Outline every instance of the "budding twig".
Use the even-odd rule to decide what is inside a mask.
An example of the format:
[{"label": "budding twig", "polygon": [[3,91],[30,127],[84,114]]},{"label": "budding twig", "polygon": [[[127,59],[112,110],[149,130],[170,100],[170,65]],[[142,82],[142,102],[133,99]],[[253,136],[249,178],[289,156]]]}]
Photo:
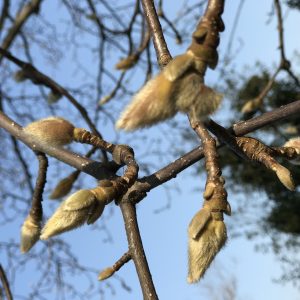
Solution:
[{"label": "budding twig", "polygon": [[37,152],[36,154],[39,162],[39,166],[38,175],[33,195],[32,200],[31,208],[29,213],[21,229],[21,241],[20,248],[22,253],[28,252],[38,240],[40,236],[42,217],[43,216],[42,203],[43,198],[42,197],[46,180],[46,176],[48,164],[48,160],[44,153]]},{"label": "budding twig", "polygon": [[238,137],[236,138],[238,146],[242,149],[249,159],[259,162],[265,165],[269,169],[276,173],[278,178],[285,187],[292,191],[295,190],[295,185],[291,174],[289,170],[277,162],[272,156],[272,154],[276,154],[276,150],[273,150],[265,145],[263,143],[256,139],[248,137]]},{"label": "budding twig", "polygon": [[190,118],[191,126],[199,136],[202,142],[205,160],[205,166],[207,173],[207,180],[204,195],[204,202],[203,207],[193,218],[189,225],[188,235],[189,237],[189,268],[188,283],[196,283],[203,275],[216,255],[224,245],[227,239],[226,227],[223,221],[223,213],[230,215],[231,211],[230,205],[227,201],[227,193],[224,187],[224,181],[218,162],[218,157],[215,140],[210,135],[202,122]]},{"label": "budding twig", "polygon": [[126,252],[112,267],[109,267],[105,269],[99,273],[98,280],[102,281],[103,280],[107,279],[110,277],[121,268],[128,262],[132,259],[130,252]]},{"label": "budding twig", "polygon": [[1,264],[0,265],[0,279],[2,283],[7,299],[8,300],[13,300],[13,298],[10,287],[6,274]]}]

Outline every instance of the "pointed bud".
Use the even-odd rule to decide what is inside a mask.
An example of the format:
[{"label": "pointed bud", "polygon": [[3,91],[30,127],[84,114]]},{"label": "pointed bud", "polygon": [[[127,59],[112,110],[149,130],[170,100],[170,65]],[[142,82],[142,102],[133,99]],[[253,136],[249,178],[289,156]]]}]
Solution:
[{"label": "pointed bud", "polygon": [[91,211],[90,212],[86,222],[88,225],[92,224],[97,221],[97,220],[102,214],[104,210],[105,206],[105,202],[101,201],[96,201],[95,205]]},{"label": "pointed bud", "polygon": [[99,273],[98,280],[101,281],[107,279],[112,276],[115,272],[113,268],[110,267],[105,269]]},{"label": "pointed bud", "polygon": [[132,54],[125,58],[120,60],[116,65],[115,68],[118,70],[127,70],[131,68],[137,63],[139,56],[136,54]]},{"label": "pointed bud", "polygon": [[297,159],[289,160],[289,162],[296,165],[300,165],[300,137],[296,137],[296,138],[289,139],[283,146],[284,147],[291,147],[295,149],[298,155],[296,158]]},{"label": "pointed bud", "polygon": [[242,113],[244,114],[248,114],[254,112],[261,107],[262,103],[262,101],[258,98],[253,98],[255,99],[248,100],[243,106],[241,110]]},{"label": "pointed bud", "polygon": [[54,189],[49,197],[51,199],[57,199],[65,196],[69,193],[72,188],[72,187],[78,176],[78,171],[77,173],[76,171],[72,173],[67,177],[61,180]]},{"label": "pointed bud", "polygon": [[276,167],[275,171],[278,178],[285,187],[291,191],[294,191],[295,189],[295,184],[291,174],[290,171],[286,168],[278,164]]},{"label": "pointed bud", "polygon": [[18,83],[25,81],[27,78],[27,76],[26,76],[24,71],[22,70],[17,71],[14,75],[14,80]]},{"label": "pointed bud", "polygon": [[29,251],[39,239],[40,235],[41,228],[40,223],[33,219],[29,213],[22,226],[21,231],[21,238],[20,249],[22,253],[25,253]]},{"label": "pointed bud", "polygon": [[93,211],[95,207],[97,201],[94,194],[89,190],[79,190],[67,198],[57,209],[47,222],[42,230],[41,239],[45,240],[53,236],[76,228],[84,224],[88,219],[90,215]]},{"label": "pointed bud", "polygon": [[57,102],[62,98],[62,94],[52,91],[48,94],[47,100],[48,104],[52,104]]},{"label": "pointed bud", "polygon": [[223,214],[219,212],[212,212],[212,218],[207,222],[200,235],[200,236],[195,239],[189,234],[189,273],[187,279],[189,283],[195,283],[199,281],[203,276],[213,260],[216,255],[225,244],[227,237],[226,228],[225,223],[221,220],[224,219],[218,215]]},{"label": "pointed bud", "polygon": [[47,117],[49,118],[42,119],[31,123],[22,129],[26,132],[26,133],[36,138],[40,141],[54,146],[60,146],[68,144],[73,141],[73,135],[74,127],[71,123],[64,119],[59,117]]},{"label": "pointed bud", "polygon": [[196,213],[196,214],[191,221],[189,225],[189,230],[188,228],[189,233],[189,237],[190,237],[194,239],[198,238],[208,221],[210,220],[211,216],[211,212],[209,208],[203,207],[200,211]]}]

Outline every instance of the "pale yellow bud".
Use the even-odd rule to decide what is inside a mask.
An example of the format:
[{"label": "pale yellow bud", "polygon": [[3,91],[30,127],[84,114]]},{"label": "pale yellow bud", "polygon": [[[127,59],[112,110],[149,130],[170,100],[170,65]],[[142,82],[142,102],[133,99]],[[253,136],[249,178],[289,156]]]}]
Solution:
[{"label": "pale yellow bud", "polygon": [[300,137],[296,137],[288,140],[283,146],[284,147],[291,147],[295,149],[298,155],[296,159],[290,160],[288,161],[292,163],[292,164],[299,165],[300,165]]},{"label": "pale yellow bud", "polygon": [[[188,248],[189,256],[189,271],[187,279],[189,283],[195,283],[199,281],[204,275],[206,271],[209,267],[216,255],[225,244],[227,239],[227,235],[225,223],[223,221],[222,213],[218,212],[212,212],[212,217],[208,219],[208,220],[196,238],[194,238],[195,234],[194,230],[190,230],[192,228],[189,228],[189,250]],[[202,223],[201,221],[198,222]]]},{"label": "pale yellow bud", "polygon": [[79,190],[67,198],[57,209],[47,222],[42,230],[41,239],[44,240],[55,235],[74,229],[82,225],[86,222],[97,205],[97,201],[94,194],[89,190]]},{"label": "pale yellow bud", "polygon": [[63,96],[59,93],[57,93],[52,91],[48,94],[47,101],[50,105],[51,104],[58,102],[62,97]]},{"label": "pale yellow bud", "polygon": [[257,98],[253,98],[255,99],[248,100],[243,106],[241,110],[241,111],[243,114],[247,114],[251,113],[255,111],[261,107],[263,103],[263,99]]},{"label": "pale yellow bud", "polygon": [[101,281],[107,279],[112,276],[115,272],[113,268],[109,267],[110,268],[107,268],[100,272],[98,276],[98,280]]},{"label": "pale yellow bud", "polygon": [[203,84],[203,74],[204,70],[202,64],[195,61],[195,57],[191,51],[189,51],[176,57],[155,77],[146,83],[146,84],[134,97],[132,101],[121,115],[116,124],[117,129],[123,129],[128,131],[149,126],[165,120],[174,116],[178,111],[190,114],[198,119],[205,117],[215,111],[222,100],[222,96]]},{"label": "pale yellow bud", "polygon": [[25,220],[22,226],[21,231],[21,238],[20,249],[22,253],[25,253],[29,251],[39,239],[40,235],[41,229],[40,223],[35,221],[31,216],[30,213]]},{"label": "pale yellow bud", "polygon": [[61,180],[54,189],[49,197],[51,199],[57,199],[65,196],[69,193],[72,188],[73,184],[77,178],[77,174],[76,173],[72,173],[71,175]]},{"label": "pale yellow bud", "polygon": [[116,64],[115,68],[118,70],[127,70],[131,68],[137,63],[139,55],[133,54],[127,57],[122,59]]},{"label": "pale yellow bud", "polygon": [[292,176],[290,172],[287,168],[284,167],[279,164],[277,166],[276,164],[275,171],[278,178],[285,187],[290,190],[293,191],[295,190],[295,184]]},{"label": "pale yellow bud", "polygon": [[24,132],[36,138],[40,141],[54,146],[60,146],[68,144],[73,141],[73,135],[74,127],[71,123],[64,119],[59,117],[47,117],[49,118],[42,119],[31,123],[23,128]]},{"label": "pale yellow bud", "polygon": [[22,70],[17,71],[14,75],[14,80],[18,83],[25,81],[27,78],[24,71]]}]

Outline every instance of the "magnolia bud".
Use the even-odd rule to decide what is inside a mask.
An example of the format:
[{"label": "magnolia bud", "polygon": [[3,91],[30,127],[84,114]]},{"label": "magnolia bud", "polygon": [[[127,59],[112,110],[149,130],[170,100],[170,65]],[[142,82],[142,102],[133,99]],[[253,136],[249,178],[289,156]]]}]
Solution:
[{"label": "magnolia bud", "polygon": [[109,267],[110,268],[107,268],[100,272],[98,276],[98,280],[101,281],[107,279],[112,276],[115,272],[113,268]]},{"label": "magnolia bud", "polygon": [[[195,238],[195,233],[194,229],[190,224],[189,230],[189,273],[187,279],[189,283],[195,283],[201,279],[208,268],[216,255],[225,244],[227,237],[226,227],[223,221],[223,216],[221,212],[211,212],[211,218],[207,219],[206,223],[203,228],[202,220],[198,220],[196,223],[200,223],[202,229]],[[197,213],[194,218],[200,218],[202,217],[202,214]],[[194,219],[193,219],[191,223],[195,223]]]},{"label": "magnolia bud", "polygon": [[31,215],[29,214],[25,220],[22,226],[21,231],[21,240],[20,249],[22,253],[25,253],[29,251],[39,239],[40,235],[41,228],[40,223],[33,219]]},{"label": "magnolia bud", "polygon": [[115,68],[118,70],[126,70],[131,68],[137,63],[139,56],[135,54],[132,54],[125,58],[120,60],[116,65]]},{"label": "magnolia bud", "polygon": [[73,135],[74,127],[71,123],[64,119],[59,117],[47,117],[49,118],[42,119],[31,123],[25,127],[23,129],[25,133],[32,136],[37,139],[41,142],[49,144],[55,146],[60,146],[68,144],[73,141]]},{"label": "magnolia bud", "polygon": [[57,199],[65,196],[69,193],[72,188],[73,184],[77,178],[78,177],[78,173],[76,171],[72,173],[67,177],[61,180],[54,189],[49,197],[51,199]]},{"label": "magnolia bud", "polygon": [[129,131],[144,127],[150,126],[154,124],[165,120],[174,116],[178,111],[186,113],[192,113],[199,119],[208,115],[215,111],[221,100],[222,96],[203,84],[204,65],[195,60],[193,52],[189,51],[176,57],[155,77],[146,83],[146,84],[134,97],[132,101],[122,114],[116,125],[117,128]]},{"label": "magnolia bud", "polygon": [[62,94],[52,91],[48,94],[47,101],[50,105],[51,104],[58,102],[62,97]]},{"label": "magnolia bud", "polygon": [[291,164],[300,165],[300,137],[296,137],[288,140],[283,146],[284,147],[291,147],[295,149],[298,155],[296,158],[297,159],[289,160],[289,162],[293,163]]},{"label": "magnolia bud", "polygon": [[295,190],[295,184],[292,176],[289,170],[281,165],[279,164],[277,164],[275,168],[275,171],[278,178],[285,187],[290,190],[293,191]]},{"label": "magnolia bud", "polygon": [[67,198],[58,208],[55,212],[50,218],[47,222],[42,230],[41,239],[45,240],[55,235],[71,230],[80,226],[84,224],[88,219],[95,208],[97,201],[94,194],[89,190],[79,190]]},{"label": "magnolia bud", "polygon": [[14,75],[14,80],[18,83],[25,81],[27,78],[24,71],[22,70],[17,71]]}]

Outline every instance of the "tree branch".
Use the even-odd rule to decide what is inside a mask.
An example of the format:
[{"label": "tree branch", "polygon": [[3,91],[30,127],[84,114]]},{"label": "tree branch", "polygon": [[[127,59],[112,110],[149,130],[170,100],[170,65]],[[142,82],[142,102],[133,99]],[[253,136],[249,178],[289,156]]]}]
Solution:
[{"label": "tree branch", "polygon": [[[15,19],[15,21],[11,28],[8,31],[8,33],[4,39],[2,44],[1,47],[5,50],[9,48],[14,39],[19,32],[22,26],[32,14],[37,12],[42,1],[43,0],[32,0],[32,1],[24,5],[23,7],[17,15]],[[1,56],[0,54],[0,65],[3,58],[3,52]]]},{"label": "tree branch", "polygon": [[1,281],[6,294],[7,300],[13,300],[13,298],[10,288],[9,283],[6,276],[5,272],[1,264],[0,265],[0,279]]},{"label": "tree branch", "polygon": [[30,148],[34,151],[39,151],[54,157],[59,160],[100,180],[109,177],[110,175],[114,175],[120,166],[114,163],[115,162],[102,163],[83,157],[59,147],[54,147],[41,142],[31,136],[27,135],[22,129],[22,127],[8,117],[2,112],[0,112],[0,126],[7,131],[13,136],[24,143]]},{"label": "tree branch", "polygon": [[[0,54],[4,55],[8,59],[21,68],[24,73],[25,77],[31,80],[35,84],[40,85],[40,84],[44,85],[52,90],[56,94],[65,96],[79,112],[88,125],[91,131],[100,138],[102,139],[102,136],[93,123],[89,116],[87,111],[68,91],[52,79],[39,71],[32,65],[21,60],[14,56],[9,52],[4,49],[0,48]],[[104,162],[107,162],[107,155],[105,151],[102,151]]]},{"label": "tree branch", "polygon": [[[109,174],[114,174],[118,167],[115,163],[100,163],[80,156],[62,148],[52,147],[39,143],[32,138],[24,134],[21,127],[16,123],[1,112],[0,113],[0,126],[6,130],[12,135],[23,142],[32,149],[43,152],[60,160],[98,179],[108,178]],[[129,190],[126,194],[126,197],[131,197],[138,202],[145,196],[145,193],[167,181],[176,177],[176,175],[203,158],[203,147],[197,147],[156,172],[137,181]],[[298,100],[257,117],[248,120],[235,123],[229,130],[236,136],[241,136],[269,125],[300,113],[300,100]]]},{"label": "tree branch", "polygon": [[152,36],[154,45],[156,51],[157,59],[158,63],[161,68],[167,65],[172,58],[165,40],[164,37],[162,30],[161,25],[159,21],[158,16],[156,12],[153,0],[142,0],[143,10],[144,8],[144,14],[146,18],[149,27],[151,31]]},{"label": "tree branch", "polygon": [[138,226],[135,205],[127,201],[121,200],[120,205],[121,210],[123,215],[129,248],[129,251],[134,262],[142,290],[144,300],[153,300],[158,299],[148,264],[144,250]]}]

